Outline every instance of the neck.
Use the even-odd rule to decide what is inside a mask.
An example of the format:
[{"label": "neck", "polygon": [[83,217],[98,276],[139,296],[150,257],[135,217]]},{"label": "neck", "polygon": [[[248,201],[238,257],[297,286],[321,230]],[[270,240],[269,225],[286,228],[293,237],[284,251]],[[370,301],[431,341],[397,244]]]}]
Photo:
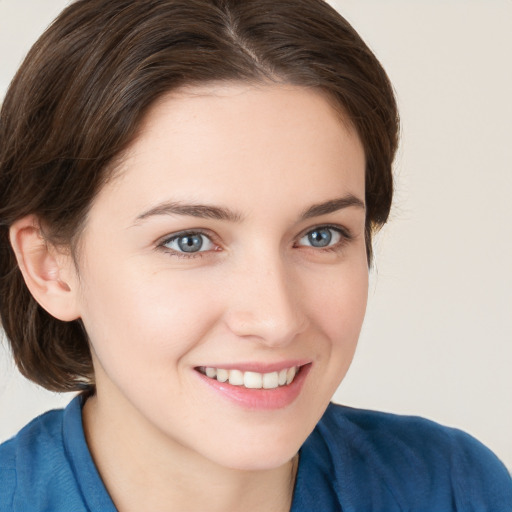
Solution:
[{"label": "neck", "polygon": [[105,485],[118,511],[127,512],[146,510],[161,512],[176,510],[191,512],[208,510],[212,512],[259,511],[263,510],[290,511],[295,477],[298,464],[298,456],[280,467],[261,470],[241,470],[223,467],[180,444],[135,418],[131,418],[110,407],[104,407],[101,398],[95,395],[87,400],[83,410],[84,429],[88,446]]}]

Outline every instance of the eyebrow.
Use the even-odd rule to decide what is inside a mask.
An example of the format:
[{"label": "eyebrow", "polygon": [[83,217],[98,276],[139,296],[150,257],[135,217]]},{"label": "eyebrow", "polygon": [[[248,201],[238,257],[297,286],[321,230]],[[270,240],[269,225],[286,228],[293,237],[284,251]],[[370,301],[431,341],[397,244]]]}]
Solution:
[{"label": "eyebrow", "polygon": [[312,205],[301,214],[301,219],[304,220],[323,215],[329,214],[350,207],[356,207],[365,210],[365,205],[363,201],[352,194],[349,194],[343,197]]},{"label": "eyebrow", "polygon": [[[135,225],[152,216],[165,215],[175,215],[190,216],[198,218],[227,221],[235,223],[239,222],[244,219],[242,214],[224,207],[211,205],[191,204],[169,201],[158,205],[142,213],[136,218]],[[351,193],[343,197],[330,200],[312,205],[303,211],[300,216],[300,220],[306,220],[315,217],[332,213],[350,207],[356,207],[365,210],[365,203]]]},{"label": "eyebrow", "polygon": [[176,215],[189,216],[206,219],[211,219],[235,222],[240,222],[242,219],[242,215],[227,208],[210,205],[190,204],[170,201],[160,204],[155,207],[148,210],[138,216],[135,223],[136,224],[149,217],[159,215]]}]

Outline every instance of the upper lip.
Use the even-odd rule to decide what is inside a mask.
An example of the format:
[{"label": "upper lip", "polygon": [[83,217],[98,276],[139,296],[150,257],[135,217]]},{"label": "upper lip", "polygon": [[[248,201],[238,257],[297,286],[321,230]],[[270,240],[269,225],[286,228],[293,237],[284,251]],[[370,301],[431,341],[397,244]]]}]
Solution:
[{"label": "upper lip", "polygon": [[301,367],[312,362],[309,360],[288,360],[286,361],[280,361],[271,363],[255,362],[225,363],[200,365],[204,368],[213,368],[229,370],[239,370],[244,372],[248,371],[260,373],[268,373],[275,372],[294,367]]}]

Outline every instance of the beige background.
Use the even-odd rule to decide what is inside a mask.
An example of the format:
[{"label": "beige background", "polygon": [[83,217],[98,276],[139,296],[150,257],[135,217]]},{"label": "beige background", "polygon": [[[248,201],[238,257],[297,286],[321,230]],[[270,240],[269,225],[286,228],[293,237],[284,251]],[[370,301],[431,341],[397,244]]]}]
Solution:
[{"label": "beige background", "polygon": [[[347,17],[380,58],[395,85],[403,119],[402,145],[396,166],[398,192],[391,222],[377,241],[377,264],[372,276],[369,309],[358,352],[348,375],[334,399],[349,405],[424,416],[469,431],[493,449],[508,466],[512,467],[512,231],[509,224],[512,216],[512,64],[512,0],[428,0],[332,0],[332,4]],[[0,0],[0,99],[4,95],[8,83],[30,45],[65,4],[66,0]],[[26,382],[15,370],[5,347],[0,346],[0,440],[6,439],[37,413],[66,403],[71,397],[51,394]]]}]

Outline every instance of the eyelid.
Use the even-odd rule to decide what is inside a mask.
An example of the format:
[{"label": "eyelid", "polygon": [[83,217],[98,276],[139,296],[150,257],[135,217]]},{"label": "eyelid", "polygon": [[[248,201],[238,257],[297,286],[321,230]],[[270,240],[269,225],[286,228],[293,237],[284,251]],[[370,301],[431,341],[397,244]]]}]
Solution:
[{"label": "eyelid", "polygon": [[196,228],[198,229],[192,228],[194,229],[188,229],[182,230],[168,234],[160,238],[158,243],[162,244],[173,240],[180,237],[194,235],[203,235],[209,238],[212,238],[212,234],[209,231],[202,228]]},{"label": "eyelid", "polygon": [[312,232],[317,230],[326,229],[331,229],[339,233],[345,239],[349,240],[355,237],[352,234],[351,230],[343,226],[335,224],[319,224],[308,228],[304,230],[298,235],[298,239],[302,238]]}]

